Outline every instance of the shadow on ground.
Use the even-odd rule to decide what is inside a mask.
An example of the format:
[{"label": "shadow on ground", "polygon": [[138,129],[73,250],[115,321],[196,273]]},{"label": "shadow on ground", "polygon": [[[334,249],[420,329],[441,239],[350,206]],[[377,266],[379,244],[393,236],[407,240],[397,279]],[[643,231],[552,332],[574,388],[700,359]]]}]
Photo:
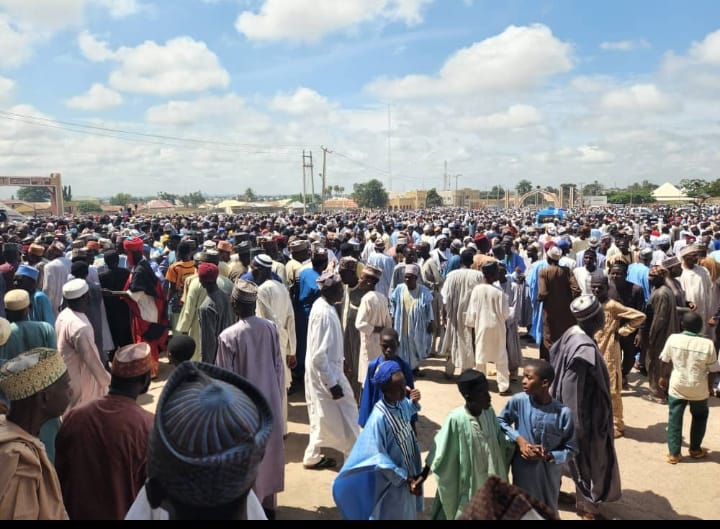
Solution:
[{"label": "shadow on ground", "polygon": [[283,507],[281,506],[277,508],[276,520],[340,520],[342,519],[337,508],[320,507],[314,510],[304,509],[293,507]]}]

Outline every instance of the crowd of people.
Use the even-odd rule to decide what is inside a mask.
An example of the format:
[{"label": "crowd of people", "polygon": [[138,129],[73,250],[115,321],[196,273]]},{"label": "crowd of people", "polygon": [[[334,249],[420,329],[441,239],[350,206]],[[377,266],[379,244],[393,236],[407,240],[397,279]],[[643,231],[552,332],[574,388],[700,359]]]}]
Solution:
[{"label": "crowd of people", "polygon": [[[668,407],[667,463],[680,463],[684,411],[689,406],[692,420],[688,457],[703,460],[709,397],[719,395],[715,378],[720,327],[720,215],[669,209],[642,215],[619,209],[574,210],[539,226],[530,210],[469,210],[445,208],[417,211],[346,211],[323,214],[218,214],[44,218],[0,225],[0,519],[273,519],[284,484],[289,394],[304,392],[310,435],[302,460],[308,472],[340,465],[322,450],[335,449],[345,456],[331,488],[336,505],[345,519],[415,519],[424,509],[423,482],[435,478],[438,490],[431,509],[433,519],[468,519],[488,510],[485,501],[500,490],[522,499],[524,519],[557,518],[559,502],[572,500],[581,519],[601,519],[600,505],[619,499],[622,484],[613,440],[624,435],[622,390],[632,369],[648,380],[647,400]],[[449,411],[423,462],[415,425],[423,410],[415,380],[424,377],[423,362],[430,357],[444,358],[444,378],[455,382],[466,405]],[[174,366],[153,415],[136,402],[158,376],[163,355]],[[491,405],[489,378],[495,377],[498,393],[511,398],[498,414]],[[569,500],[559,491],[563,474],[572,477],[577,493]],[[522,341],[538,347],[538,359],[522,357]],[[523,392],[513,394],[512,382],[521,381]]]}]

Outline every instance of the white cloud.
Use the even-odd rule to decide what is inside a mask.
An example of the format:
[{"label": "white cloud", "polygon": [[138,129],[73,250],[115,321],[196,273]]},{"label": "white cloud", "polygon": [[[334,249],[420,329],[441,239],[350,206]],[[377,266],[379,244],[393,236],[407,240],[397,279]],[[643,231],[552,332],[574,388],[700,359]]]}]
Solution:
[{"label": "white cloud", "polygon": [[184,100],[170,101],[164,104],[151,107],[146,112],[145,118],[148,123],[160,125],[181,126],[186,126],[201,122],[211,122],[220,117],[230,119],[246,107],[245,100],[236,94],[228,94],[218,97],[207,97],[196,100]]},{"label": "white cloud", "polygon": [[7,16],[0,14],[0,67],[16,67],[22,64],[32,53],[32,49],[33,37],[31,33],[20,30],[12,23]]},{"label": "white cloud", "polygon": [[678,105],[671,97],[661,91],[653,84],[637,84],[630,87],[614,90],[605,94],[601,100],[601,106],[608,111],[627,112],[637,112],[660,113],[669,112],[675,110]]},{"label": "white cloud", "polygon": [[87,31],[84,31],[79,34],[77,39],[78,45],[84,57],[93,62],[101,62],[115,58],[115,53],[111,50],[110,50],[106,42],[98,40]]},{"label": "white cloud", "polygon": [[720,65],[720,29],[707,35],[703,41],[693,43],[689,51],[689,56],[691,60],[701,64],[716,66]]},{"label": "white cloud", "polygon": [[327,35],[338,31],[350,29],[362,23],[374,20],[396,21],[411,25],[422,23],[422,9],[433,0],[265,0],[258,12],[244,11],[238,16],[235,26],[237,31],[251,40],[287,40],[303,42],[317,42]]},{"label": "white cloud", "polygon": [[135,48],[122,47],[114,52],[114,59],[120,62],[119,67],[110,74],[109,84],[118,91],[164,95],[187,92],[199,92],[211,88],[229,86],[229,76],[226,70],[222,67],[218,58],[203,42],[185,36],[169,40],[164,46],[148,40]]},{"label": "white cloud", "polygon": [[541,124],[543,120],[542,114],[535,107],[527,105],[513,105],[506,111],[473,118],[466,118],[460,121],[459,126],[469,130],[484,129],[518,129]]},{"label": "white cloud", "polygon": [[600,44],[600,48],[607,51],[631,51],[639,49],[647,49],[651,47],[649,42],[644,39],[639,39],[637,40],[607,41]]},{"label": "white cloud", "polygon": [[369,84],[368,89],[379,96],[398,99],[419,97],[465,95],[481,92],[500,92],[525,90],[538,85],[549,76],[569,71],[573,66],[572,46],[555,38],[547,26],[536,24],[524,27],[510,26],[502,33],[455,52],[445,63],[437,76],[413,75],[398,79],[379,79]]},{"label": "white cloud", "polygon": [[12,97],[15,86],[15,81],[8,78],[0,77],[0,102],[5,102],[11,99]]},{"label": "white cloud", "polygon": [[332,107],[327,99],[312,89],[300,87],[293,93],[289,95],[278,95],[274,97],[270,104],[271,108],[295,115],[309,115],[326,113]]},{"label": "white cloud", "polygon": [[139,13],[145,6],[136,0],[0,0],[0,9],[21,25],[38,31],[52,33],[70,27],[79,27],[84,21],[86,9],[90,6],[97,6],[105,10],[114,18],[121,18]]},{"label": "white cloud", "polygon": [[585,145],[577,148],[576,153],[575,160],[582,163],[609,163],[615,161],[615,155],[610,152],[601,149],[595,146]]},{"label": "white cloud", "polygon": [[96,83],[91,86],[88,92],[82,95],[73,97],[66,101],[66,105],[71,108],[87,111],[98,111],[114,107],[123,103],[122,95],[117,92],[108,88],[101,84]]}]

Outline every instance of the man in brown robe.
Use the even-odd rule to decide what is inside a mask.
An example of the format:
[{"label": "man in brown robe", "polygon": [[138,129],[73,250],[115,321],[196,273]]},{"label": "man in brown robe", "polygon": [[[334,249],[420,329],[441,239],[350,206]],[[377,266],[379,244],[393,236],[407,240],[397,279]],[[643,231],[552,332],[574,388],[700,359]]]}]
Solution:
[{"label": "man in brown robe", "polygon": [[659,387],[658,382],[662,375],[663,363],[658,359],[669,335],[680,332],[680,314],[678,310],[676,297],[667,283],[669,273],[667,269],[661,266],[652,266],[649,272],[649,279],[651,286],[651,295],[645,311],[647,318],[641,332],[641,351],[643,351],[640,366],[646,368],[650,390],[649,399],[659,403],[666,403],[667,392]]},{"label": "man in brown robe", "polygon": [[554,342],[558,340],[566,330],[575,325],[576,321],[569,307],[573,299],[581,295],[580,289],[572,272],[569,268],[559,266],[558,262],[562,256],[562,250],[556,246],[552,246],[547,251],[547,258],[548,266],[540,270],[538,278],[538,301],[543,301],[543,342],[540,346],[540,357],[549,361],[549,351]]},{"label": "man in brown robe", "polygon": [[63,421],[56,439],[56,466],[69,519],[122,520],[145,482],[148,438],[153,422],[153,414],[145,410],[135,400],[149,389],[152,364],[150,346],[144,342],[126,346],[117,350],[112,363],[112,376],[108,395],[81,407],[71,410]]}]

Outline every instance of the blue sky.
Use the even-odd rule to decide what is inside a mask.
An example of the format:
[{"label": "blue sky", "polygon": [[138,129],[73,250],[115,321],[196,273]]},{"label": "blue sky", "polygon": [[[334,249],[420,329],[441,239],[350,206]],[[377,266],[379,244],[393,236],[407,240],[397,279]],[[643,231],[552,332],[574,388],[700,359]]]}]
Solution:
[{"label": "blue sky", "polygon": [[316,184],[321,167],[321,146],[328,147],[327,181],[351,191],[353,184],[377,177],[394,191],[442,186],[445,160],[450,174],[461,174],[458,185],[486,189],[498,184],[513,187],[524,177],[539,185],[599,180],[609,186],[644,180],[676,183],[682,178],[719,179],[720,107],[714,101],[720,85],[720,2],[626,1],[586,2],[563,0],[176,0],[0,0],[0,161],[5,175],[43,175],[58,171],[78,195],[108,196],[122,191],[146,196],[162,191],[185,193],[199,189],[208,194],[236,194],[250,187],[258,194],[294,193],[301,190],[302,150],[314,152]]}]

